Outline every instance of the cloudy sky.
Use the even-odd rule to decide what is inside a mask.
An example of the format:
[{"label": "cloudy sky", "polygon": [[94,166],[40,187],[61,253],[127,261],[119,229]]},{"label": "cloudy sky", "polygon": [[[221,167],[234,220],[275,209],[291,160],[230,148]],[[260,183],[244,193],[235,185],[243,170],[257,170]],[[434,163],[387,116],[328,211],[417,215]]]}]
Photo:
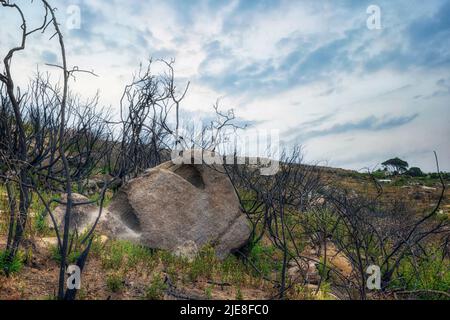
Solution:
[{"label": "cloudy sky", "polygon": [[[375,166],[390,157],[398,156],[425,170],[434,170],[433,149],[438,152],[442,169],[450,172],[450,0],[390,0],[295,1],[255,0],[184,0],[152,1],[85,0],[51,1],[56,7],[63,27],[70,64],[95,71],[100,77],[79,75],[71,88],[85,96],[93,95],[98,90],[101,95],[101,103],[116,110],[123,88],[139,65],[150,57],[176,60],[175,68],[180,84],[190,81],[191,87],[182,107],[189,114],[206,115],[219,97],[224,109],[233,108],[240,119],[258,129],[279,129],[284,145],[303,144],[307,161],[318,161],[332,166],[356,169]],[[37,69],[53,72],[44,63],[58,63],[56,42],[47,35],[35,35],[24,52],[17,57],[14,70],[18,84],[24,85]],[[0,9],[0,52],[3,57],[9,45],[19,42],[19,19],[12,10]],[[19,0],[23,5],[31,27],[38,24],[42,11],[37,1]],[[381,29],[367,28],[367,7],[377,5],[381,10]],[[80,10],[80,28],[73,29],[74,7]]]}]

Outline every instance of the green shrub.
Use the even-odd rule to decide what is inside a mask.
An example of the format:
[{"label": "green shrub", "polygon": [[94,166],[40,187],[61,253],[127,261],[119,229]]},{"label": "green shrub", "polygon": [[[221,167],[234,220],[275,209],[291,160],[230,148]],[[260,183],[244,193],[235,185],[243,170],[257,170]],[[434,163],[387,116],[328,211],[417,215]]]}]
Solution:
[{"label": "green shrub", "polygon": [[34,221],[34,225],[35,229],[38,233],[38,234],[45,235],[49,232],[49,228],[45,217],[42,213],[39,213],[36,217]]},{"label": "green shrub", "polygon": [[264,246],[259,243],[253,246],[251,250],[249,255],[249,259],[252,263],[262,274],[262,275],[267,277],[275,270],[279,270],[280,268],[279,262],[274,259],[275,249],[272,245],[271,247]]},{"label": "green shrub", "polygon": [[127,259],[128,257],[127,263],[128,267],[132,267],[138,265],[136,264],[141,263],[148,264],[153,258],[153,254],[151,250],[145,246],[139,245],[130,244],[126,249]]},{"label": "green shrub", "polygon": [[377,179],[385,179],[386,177],[386,171],[380,170],[376,170],[378,171],[372,172],[372,176]]},{"label": "green shrub", "polygon": [[[52,261],[53,260],[59,263],[61,262],[61,254],[58,245],[53,245],[49,247],[50,252]],[[68,255],[66,260],[68,261],[66,262],[72,264],[75,263],[82,253],[80,250],[72,250]]]},{"label": "green shrub", "polygon": [[212,298],[212,286],[208,286],[207,288],[206,286],[205,292],[205,296],[207,300],[211,300]]},{"label": "green shrub", "polygon": [[420,168],[416,167],[411,167],[407,172],[406,174],[412,177],[423,177],[424,175],[424,174]]},{"label": "green shrub", "polygon": [[407,291],[417,292],[419,297],[425,299],[434,299],[443,298],[443,295],[432,293],[432,291],[450,292],[450,260],[446,258],[442,260],[442,254],[437,251],[427,257],[413,263],[415,261],[407,259],[402,263],[397,276],[391,284],[391,288],[401,288]]},{"label": "green shrub", "polygon": [[317,267],[318,272],[321,278],[323,279],[327,279],[330,274],[330,272],[332,269],[331,263],[328,261],[324,261],[326,260],[322,257],[320,260],[320,262]]},{"label": "green shrub", "polygon": [[401,177],[399,178],[394,180],[391,184],[393,186],[399,187],[407,185],[408,181],[405,177]]},{"label": "green shrub", "polygon": [[119,273],[112,273],[107,276],[106,283],[108,289],[113,292],[118,292],[122,290],[124,286],[123,276]]},{"label": "green shrub", "polygon": [[145,298],[149,300],[161,300],[164,296],[165,291],[167,290],[167,286],[162,278],[160,274],[154,274],[151,282],[149,286],[147,287],[146,292]]},{"label": "green shrub", "polygon": [[6,251],[0,251],[0,272],[9,273],[7,274],[12,274],[20,272],[23,267],[24,259],[23,252],[19,251],[11,262],[7,261],[8,259],[8,252]]}]

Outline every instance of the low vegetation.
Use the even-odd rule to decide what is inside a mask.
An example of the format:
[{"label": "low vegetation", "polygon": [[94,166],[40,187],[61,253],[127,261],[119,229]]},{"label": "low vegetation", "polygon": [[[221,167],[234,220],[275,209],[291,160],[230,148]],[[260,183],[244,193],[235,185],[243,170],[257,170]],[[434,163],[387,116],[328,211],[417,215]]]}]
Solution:
[{"label": "low vegetation", "polygon": [[[264,235],[258,240],[258,233],[248,247],[222,261],[218,260],[212,247],[204,247],[194,259],[181,258],[163,250],[155,250],[125,241],[108,239],[100,234],[94,237],[84,277],[89,284],[79,292],[78,299],[165,299],[169,298],[216,299],[261,299],[276,298],[279,293],[280,277],[283,266],[283,251],[270,241],[270,236]],[[423,299],[447,299],[445,293],[450,291],[450,257],[444,255],[438,236],[424,243],[426,255],[408,255],[401,263],[388,287],[383,291],[368,292],[368,298],[377,299],[407,298],[412,296]],[[55,281],[50,273],[37,276],[32,265],[40,262],[48,270],[56,270],[61,258],[54,240],[50,243],[43,243],[41,239],[55,239],[54,230],[48,227],[39,214],[34,214],[25,237],[26,241],[35,244],[24,249],[10,265],[6,266],[5,253],[0,254],[1,270],[8,269],[11,277],[23,277],[27,279],[26,285],[28,289],[20,288],[3,274],[2,290],[5,294],[13,292],[21,299],[47,299],[54,297]],[[354,279],[342,279],[335,271],[331,258],[321,257],[317,256],[317,269],[321,282],[314,285],[302,278],[288,276],[286,280],[285,299],[335,299],[349,297],[343,286],[352,287]],[[300,221],[295,216],[288,219],[297,243],[302,245],[301,252],[307,254],[314,241],[320,241],[319,232],[340,234],[346,230],[336,222],[336,216],[328,210],[318,212],[312,211],[302,213]],[[359,192],[366,192],[364,181],[371,179],[368,173],[356,176],[351,172],[341,172],[345,178],[337,179],[336,173],[324,171],[322,179],[329,180],[328,175],[334,176],[334,181],[339,181],[340,188],[351,186]],[[402,185],[386,186],[388,200],[392,193],[400,196],[407,186],[419,191],[422,186],[416,185],[417,179],[405,177]],[[76,261],[82,251],[81,243],[74,240],[71,252],[67,258],[70,264]],[[5,239],[8,221],[2,214],[0,239]],[[433,199],[423,198],[417,200],[418,207],[427,208]],[[45,285],[44,291],[32,291],[38,285]],[[430,178],[432,186],[438,187],[440,181]],[[6,201],[2,201],[2,212],[6,212]],[[448,206],[448,194],[446,194],[443,207]],[[248,192],[241,192],[248,199],[252,198]],[[372,254],[377,254],[377,247],[371,247]],[[43,208],[33,205],[37,212]],[[288,267],[294,271],[295,262]],[[262,231],[263,225],[258,225],[257,230]],[[448,219],[448,214],[439,219]],[[81,235],[73,239],[83,239]],[[7,297],[0,294],[0,299]],[[36,274],[36,278],[29,277]]]}]

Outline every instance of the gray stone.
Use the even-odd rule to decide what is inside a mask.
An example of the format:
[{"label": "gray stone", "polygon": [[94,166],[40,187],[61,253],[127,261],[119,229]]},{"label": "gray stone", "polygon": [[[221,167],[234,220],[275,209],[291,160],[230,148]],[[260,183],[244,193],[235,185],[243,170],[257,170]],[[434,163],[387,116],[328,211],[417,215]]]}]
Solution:
[{"label": "gray stone", "polygon": [[149,170],[141,176],[126,183],[113,198],[108,208],[106,217],[108,228],[115,237],[128,239],[133,238],[140,243],[152,248],[164,249],[191,257],[194,251],[203,247],[208,244],[214,247],[219,258],[224,258],[232,251],[245,245],[250,235],[250,229],[246,216],[241,212],[238,199],[234,189],[227,176],[221,172],[222,166],[192,165],[175,165],[170,161]]},{"label": "gray stone", "polygon": [[[99,213],[99,209],[94,202],[94,204],[84,204],[90,201],[87,197],[76,193],[72,194],[73,203],[84,203],[80,205],[73,206],[71,211],[70,228],[72,232],[76,230],[79,233],[81,233],[94,224],[97,217]],[[58,226],[58,230],[63,231],[64,225],[64,218],[66,211],[66,205],[62,204],[56,207],[53,211],[53,215]],[[54,225],[51,219],[50,215],[46,215],[47,223],[51,228],[54,228]],[[67,202],[67,195],[65,194],[61,197],[61,201],[65,203]]]}]

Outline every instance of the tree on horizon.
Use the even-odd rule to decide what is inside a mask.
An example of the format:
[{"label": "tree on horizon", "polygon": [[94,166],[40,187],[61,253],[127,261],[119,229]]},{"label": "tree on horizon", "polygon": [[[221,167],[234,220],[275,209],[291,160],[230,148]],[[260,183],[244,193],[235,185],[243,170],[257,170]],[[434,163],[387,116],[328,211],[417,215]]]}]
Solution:
[{"label": "tree on horizon", "polygon": [[394,174],[401,174],[407,171],[409,166],[408,162],[405,161],[397,157],[395,158],[389,159],[382,163],[382,166],[387,170],[393,173]]}]

